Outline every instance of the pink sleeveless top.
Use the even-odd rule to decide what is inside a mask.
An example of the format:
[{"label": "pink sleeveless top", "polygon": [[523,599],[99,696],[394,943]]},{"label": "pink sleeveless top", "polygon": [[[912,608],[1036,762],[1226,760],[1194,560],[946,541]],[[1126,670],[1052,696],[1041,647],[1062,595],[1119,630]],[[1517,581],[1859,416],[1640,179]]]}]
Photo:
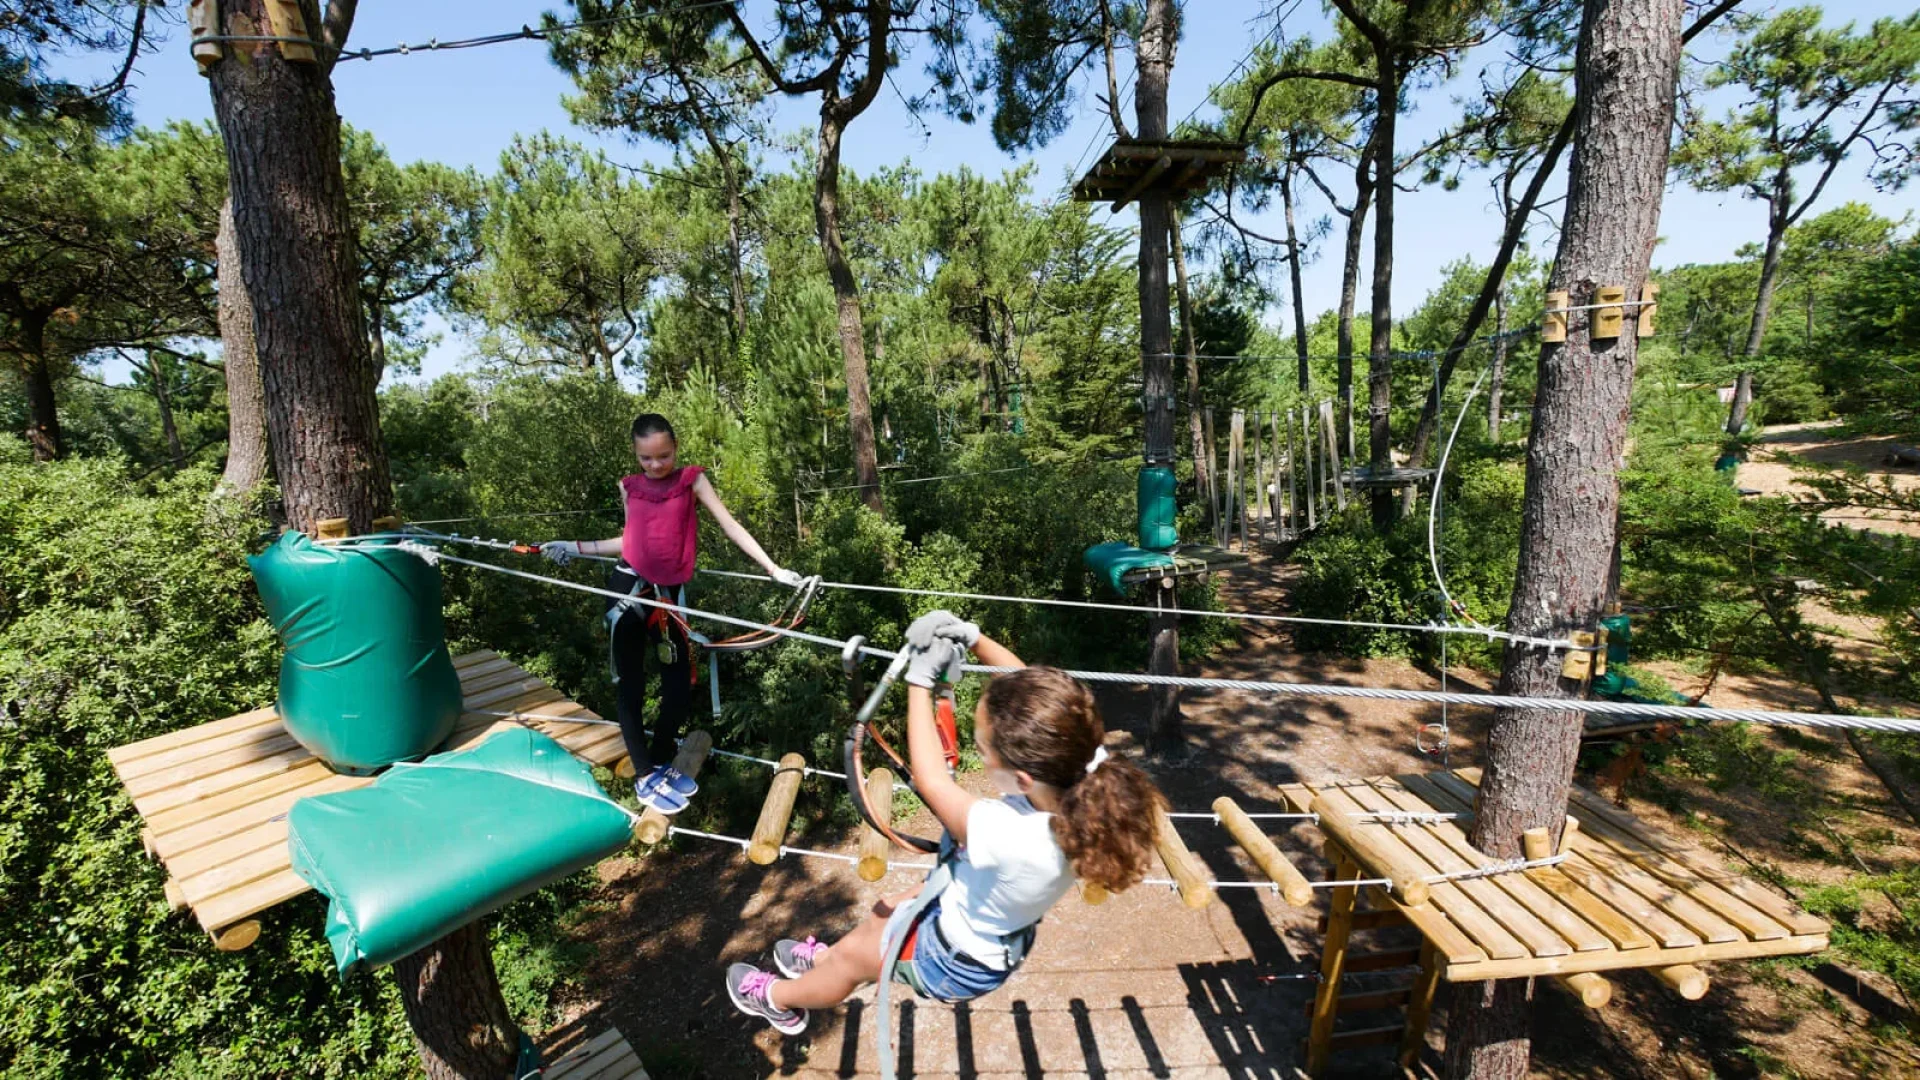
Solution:
[{"label": "pink sleeveless top", "polygon": [[626,516],[622,547],[622,558],[638,577],[655,585],[676,586],[688,582],[694,574],[698,543],[697,501],[691,490],[704,469],[697,466],[682,466],[662,480],[654,480],[640,473],[624,477],[620,485],[625,498]]}]

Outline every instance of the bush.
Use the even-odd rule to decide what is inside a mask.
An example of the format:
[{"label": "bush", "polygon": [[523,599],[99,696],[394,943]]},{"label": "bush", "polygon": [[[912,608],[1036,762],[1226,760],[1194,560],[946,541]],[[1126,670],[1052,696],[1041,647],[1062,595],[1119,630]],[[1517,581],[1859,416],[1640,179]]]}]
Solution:
[{"label": "bush", "polygon": [[[260,943],[241,954],[218,953],[192,920],[170,916],[162,892],[164,873],[141,853],[138,819],[105,757],[109,748],[272,703],[279,651],[258,602],[243,556],[268,523],[247,508],[210,500],[214,474],[195,469],[152,488],[129,481],[115,458],[30,465],[15,449],[0,458],[0,875],[0,1074],[10,1077],[402,1077],[418,1067],[392,979],[382,974],[339,983],[323,931],[325,902],[312,894],[266,912]],[[495,957],[522,1021],[540,1026],[567,957],[548,957],[556,926],[582,893],[576,881],[511,907],[501,917]]]}]

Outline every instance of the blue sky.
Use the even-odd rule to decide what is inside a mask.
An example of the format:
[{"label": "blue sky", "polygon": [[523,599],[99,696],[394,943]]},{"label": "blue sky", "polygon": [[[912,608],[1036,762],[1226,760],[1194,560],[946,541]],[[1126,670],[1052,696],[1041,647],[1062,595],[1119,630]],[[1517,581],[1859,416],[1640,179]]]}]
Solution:
[{"label": "blue sky", "polygon": [[[544,44],[528,41],[455,52],[426,52],[339,64],[333,77],[343,119],[376,135],[399,161],[429,159],[491,171],[514,135],[551,129],[600,147],[616,160],[637,164],[671,157],[663,146],[633,145],[572,127],[561,100],[572,84],[548,62]],[[930,115],[916,121],[891,87],[848,131],[843,161],[860,172],[908,161],[927,174],[969,166],[992,173],[1030,162],[1037,166],[1037,189],[1049,195],[1106,139],[1106,128],[1089,100],[1077,122],[1049,146],[1027,156],[1002,154],[985,128]],[[1457,191],[1430,189],[1398,195],[1394,296],[1396,316],[1405,316],[1440,279],[1443,266],[1465,255],[1487,262],[1497,245],[1500,224],[1484,182],[1470,175]],[[1209,86],[1232,71],[1270,24],[1257,18],[1268,5],[1262,0],[1190,0],[1170,90],[1170,115],[1176,120],[1203,106]],[[408,3],[362,2],[349,45],[372,48],[491,34],[536,22],[544,7],[521,0],[416,0]],[[1703,194],[1676,185],[1667,195],[1657,265],[1724,260],[1763,235],[1762,207],[1730,195]],[[133,99],[136,121],[147,125],[212,118],[208,88],[189,57],[185,29],[176,26],[160,53],[143,59]],[[1852,165],[1844,165],[1820,203],[1826,209],[1853,198],[1895,217],[1920,207],[1916,193],[1877,194]],[[1303,290],[1311,313],[1337,303],[1339,255],[1336,234],[1307,268]],[[1423,106],[1401,125],[1403,146],[1429,136],[1454,113],[1452,98],[1472,84],[1430,91]],[[1906,0],[1848,0],[1828,5],[1830,18],[1866,21],[1911,10]],[[1326,37],[1328,17],[1315,5],[1302,3],[1283,29],[1287,36]],[[775,127],[787,133],[812,123],[808,98],[782,102]],[[426,362],[428,376],[453,367],[465,350],[451,337]],[[921,60],[912,56],[892,77],[909,94],[921,84]],[[1723,54],[1724,43],[1696,41],[1695,56]],[[1326,204],[1309,202],[1301,211],[1308,220],[1327,213]],[[750,21],[764,22],[770,4],[750,3]],[[1111,216],[1117,225],[1132,226],[1136,219],[1132,208]],[[1478,71],[1478,59],[1469,59],[1463,79]]]}]

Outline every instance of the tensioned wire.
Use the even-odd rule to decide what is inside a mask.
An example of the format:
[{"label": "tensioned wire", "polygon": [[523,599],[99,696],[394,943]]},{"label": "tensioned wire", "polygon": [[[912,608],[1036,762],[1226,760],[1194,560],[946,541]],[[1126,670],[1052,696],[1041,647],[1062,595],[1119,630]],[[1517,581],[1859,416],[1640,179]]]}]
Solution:
[{"label": "tensioned wire", "polygon": [[[1521,635],[1478,625],[1419,624],[1333,619],[1303,616],[1177,608],[1145,608],[1125,604],[898,587],[821,580],[822,588],[904,595],[1158,615],[1167,614],[1244,621],[1390,630],[1414,633],[1459,634],[1518,643],[1544,649],[1560,651],[1579,649],[1566,639]],[[511,551],[511,542],[409,529],[404,536]],[[763,574],[703,568],[698,573],[718,577],[767,582],[774,580]],[[401,538],[402,534],[371,534],[339,542]],[[611,563],[613,557],[583,554],[569,557]]]},{"label": "tensioned wire", "polygon": [[[1920,719],[1862,715],[1696,707],[1568,698],[1494,695],[1325,684],[1277,682],[1065,669],[1065,673],[1084,682],[1170,686],[1187,689],[1236,691],[1275,696],[1386,700],[1423,704],[1444,704],[1687,721],[1718,721],[1815,728],[1850,728],[1902,733],[1920,733]],[[635,596],[447,554],[409,539],[391,545],[430,562],[441,560],[643,606],[662,608],[688,617],[751,629],[845,651],[853,642]],[[900,653],[863,644],[856,647],[860,654],[892,661]],[[961,670],[971,673],[1004,674],[1018,669],[966,663]]]}]

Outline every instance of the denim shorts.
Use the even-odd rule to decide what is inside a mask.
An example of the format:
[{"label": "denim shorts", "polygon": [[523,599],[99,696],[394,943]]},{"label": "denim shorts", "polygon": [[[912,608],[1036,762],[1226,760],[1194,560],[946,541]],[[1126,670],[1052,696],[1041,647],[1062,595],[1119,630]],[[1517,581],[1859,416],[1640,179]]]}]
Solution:
[{"label": "denim shorts", "polygon": [[896,980],[909,986],[922,996],[945,1002],[964,1001],[983,996],[998,988],[1009,979],[1013,971],[991,969],[950,948],[937,928],[940,906],[937,902],[925,911],[917,924],[919,930],[912,959],[896,963],[893,975]]}]

